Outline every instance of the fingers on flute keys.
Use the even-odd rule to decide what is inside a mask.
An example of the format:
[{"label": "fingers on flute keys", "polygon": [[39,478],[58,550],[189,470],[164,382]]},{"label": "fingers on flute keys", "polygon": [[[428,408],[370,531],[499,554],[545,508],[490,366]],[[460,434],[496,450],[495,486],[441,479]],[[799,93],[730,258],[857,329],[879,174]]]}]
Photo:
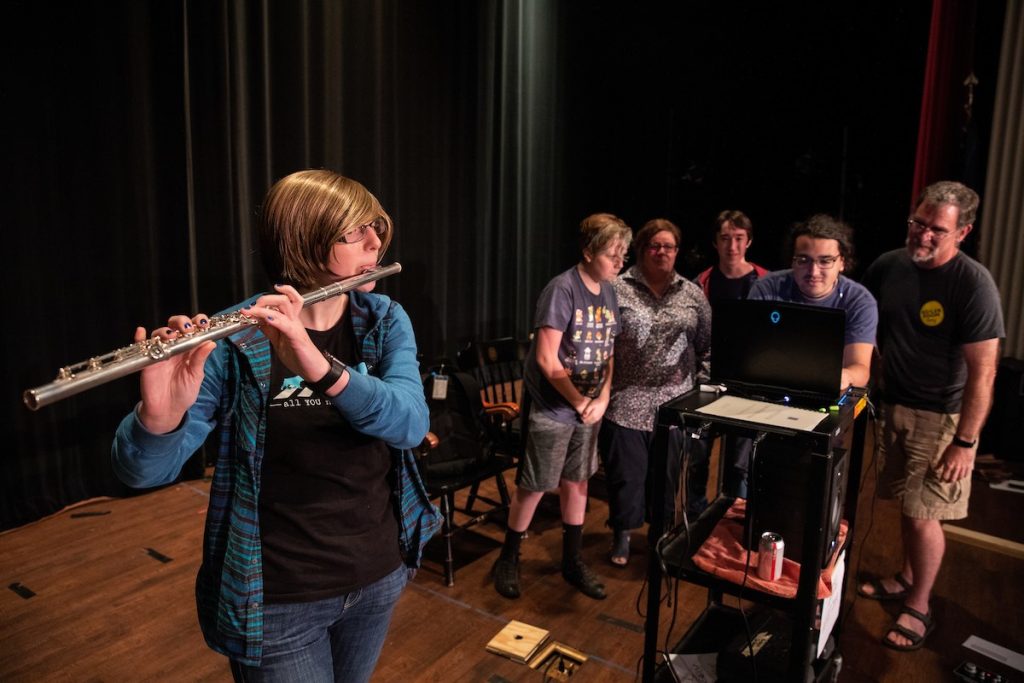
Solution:
[{"label": "fingers on flute keys", "polygon": [[[204,330],[209,327],[209,317],[203,312],[191,317],[180,315],[169,317],[167,326],[155,328],[151,334],[151,338],[166,341],[193,334],[198,331]],[[136,343],[143,341],[146,337],[145,328],[137,327],[133,338]]]},{"label": "fingers on flute keys", "polygon": [[302,296],[292,287],[288,285],[275,285],[278,294],[267,294],[260,297],[250,305],[241,310],[242,314],[259,320],[260,324],[269,323],[274,323],[275,318],[279,321],[282,317],[288,319],[296,317],[302,309],[304,302]]}]

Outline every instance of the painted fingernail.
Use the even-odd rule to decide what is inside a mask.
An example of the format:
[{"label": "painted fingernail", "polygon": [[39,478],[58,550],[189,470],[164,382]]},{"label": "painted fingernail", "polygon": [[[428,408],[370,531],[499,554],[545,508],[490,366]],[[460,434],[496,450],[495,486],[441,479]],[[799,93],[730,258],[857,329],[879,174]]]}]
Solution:
[{"label": "painted fingernail", "polygon": [[274,317],[272,316],[268,316],[268,321],[273,321],[274,319]]},{"label": "painted fingernail", "polygon": [[201,325],[205,325],[208,324],[209,321],[206,319],[204,318],[199,321],[200,326]]},{"label": "painted fingernail", "polygon": [[191,328],[192,326],[192,324],[190,323],[186,323],[184,327],[187,329]]}]

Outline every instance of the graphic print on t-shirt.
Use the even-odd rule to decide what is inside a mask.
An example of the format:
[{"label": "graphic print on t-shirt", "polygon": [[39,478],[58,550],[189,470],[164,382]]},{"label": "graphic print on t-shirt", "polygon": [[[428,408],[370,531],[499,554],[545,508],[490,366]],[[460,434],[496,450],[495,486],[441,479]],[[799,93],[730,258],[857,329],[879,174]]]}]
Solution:
[{"label": "graphic print on t-shirt", "polygon": [[571,374],[573,383],[584,396],[593,397],[597,395],[603,380],[606,363],[611,353],[610,347],[613,343],[615,322],[614,315],[607,307],[588,305],[585,311],[578,308],[574,311],[572,338],[575,353],[563,362]]},{"label": "graphic print on t-shirt", "polygon": [[929,327],[935,327],[939,325],[943,322],[945,315],[944,307],[939,301],[933,300],[929,300],[922,305],[919,312],[919,316],[922,323]]},{"label": "graphic print on t-shirt", "polygon": [[292,408],[315,407],[328,407],[332,404],[324,397],[305,385],[301,376],[284,377],[280,383],[280,390],[269,399],[268,408]]}]

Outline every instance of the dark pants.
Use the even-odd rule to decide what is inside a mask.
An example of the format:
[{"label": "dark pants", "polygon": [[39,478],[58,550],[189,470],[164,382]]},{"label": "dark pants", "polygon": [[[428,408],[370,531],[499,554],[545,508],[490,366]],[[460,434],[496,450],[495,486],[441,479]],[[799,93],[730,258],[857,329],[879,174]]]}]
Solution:
[{"label": "dark pants", "polygon": [[723,438],[722,450],[724,462],[724,466],[722,490],[725,495],[738,498],[747,498],[747,481],[750,455],[752,451],[752,438],[728,435]]},{"label": "dark pants", "polygon": [[[729,434],[723,437],[721,456],[723,460],[721,490],[724,495],[736,498],[747,498],[747,479],[752,443],[752,439]],[[709,459],[712,443],[710,438],[696,439],[690,438],[690,459],[687,475],[687,515],[694,518],[707,507],[708,503],[705,493],[709,476]]]},{"label": "dark pants", "polygon": [[[609,513],[608,526],[616,530],[626,530],[640,528],[650,517],[649,503],[653,486],[652,474],[649,465],[653,458],[654,432],[629,429],[604,419],[599,435],[599,451],[605,470],[609,502]],[[670,529],[675,523],[675,496],[679,486],[681,453],[684,445],[684,436],[680,430],[671,430],[669,434],[669,452],[664,473],[666,492],[664,502],[665,528]]]}]

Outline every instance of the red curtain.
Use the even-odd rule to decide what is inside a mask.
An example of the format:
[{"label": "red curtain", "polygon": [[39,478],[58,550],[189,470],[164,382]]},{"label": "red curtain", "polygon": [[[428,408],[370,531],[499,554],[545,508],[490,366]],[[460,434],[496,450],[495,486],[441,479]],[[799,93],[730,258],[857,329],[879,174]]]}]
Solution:
[{"label": "red curtain", "polygon": [[974,44],[974,21],[976,13],[976,0],[933,0],[927,59],[925,67],[922,102],[911,201],[912,205],[921,190],[929,183],[944,179],[959,179],[961,154],[960,150],[966,117],[965,107],[968,89],[964,82],[972,72]]}]

